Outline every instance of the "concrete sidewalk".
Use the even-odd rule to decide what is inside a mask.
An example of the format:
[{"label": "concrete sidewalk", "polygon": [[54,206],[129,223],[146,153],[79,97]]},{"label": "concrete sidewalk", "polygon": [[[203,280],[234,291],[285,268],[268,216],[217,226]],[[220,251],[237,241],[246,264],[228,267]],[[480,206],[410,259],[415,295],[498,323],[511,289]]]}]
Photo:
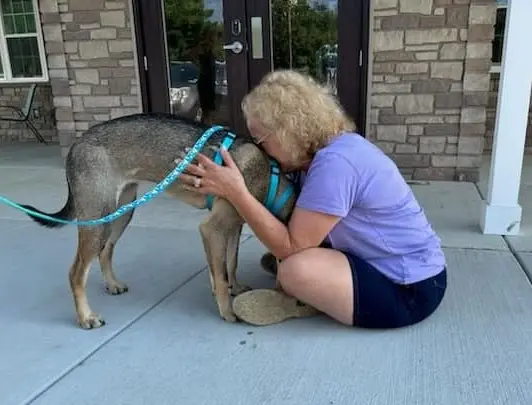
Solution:
[{"label": "concrete sidewalk", "polygon": [[[131,292],[117,297],[106,294],[99,269],[95,262],[87,285],[92,308],[104,316],[108,325],[90,332],[77,328],[67,275],[75,250],[76,230],[70,226],[56,231],[37,227],[25,215],[0,205],[0,321],[0,405],[138,404],[159,405],[293,404],[297,405],[368,404],[470,405],[531,404],[532,352],[526,347],[532,328],[532,290],[526,273],[532,265],[532,214],[532,176],[525,171],[522,194],[525,214],[522,236],[510,238],[481,235],[478,225],[479,210],[486,183],[434,183],[412,186],[444,244],[449,267],[449,289],[441,308],[424,323],[398,331],[364,331],[342,327],[323,317],[291,321],[260,329],[243,324],[227,324],[220,319],[210,290],[204,255],[196,225],[207,214],[164,196],[137,210],[132,225],[116,248],[115,266],[118,277],[129,285]],[[53,212],[65,202],[64,172],[55,147],[31,146],[0,149],[0,194]],[[259,269],[258,260],[264,249],[249,231],[242,238],[239,268],[240,279],[254,287],[273,286],[273,279]]]}]

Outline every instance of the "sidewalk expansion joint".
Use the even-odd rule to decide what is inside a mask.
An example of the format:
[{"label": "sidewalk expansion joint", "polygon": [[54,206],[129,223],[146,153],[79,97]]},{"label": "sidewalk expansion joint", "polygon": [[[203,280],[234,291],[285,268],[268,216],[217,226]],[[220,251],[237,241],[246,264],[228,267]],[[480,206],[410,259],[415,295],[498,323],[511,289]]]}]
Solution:
[{"label": "sidewalk expansion joint", "polygon": [[524,261],[519,254],[513,247],[506,236],[503,236],[503,239],[507,245],[510,252],[514,257],[517,262],[521,268],[527,279],[530,285],[532,285],[532,272],[525,263]]},{"label": "sidewalk expansion joint", "polygon": [[[519,254],[514,248],[510,242],[507,236],[502,235],[502,238],[507,246],[509,251],[514,257],[518,264],[525,275],[530,285],[532,285],[532,270],[528,268],[522,259]],[[484,201],[484,199],[481,192],[477,182],[474,182],[475,187],[482,201]]]}]

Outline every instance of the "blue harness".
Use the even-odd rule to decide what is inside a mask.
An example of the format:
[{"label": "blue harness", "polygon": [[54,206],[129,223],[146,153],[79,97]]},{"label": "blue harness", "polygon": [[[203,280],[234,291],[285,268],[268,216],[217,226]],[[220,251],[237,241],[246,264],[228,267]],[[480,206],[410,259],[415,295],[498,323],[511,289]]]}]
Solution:
[{"label": "blue harness", "polygon": [[[263,204],[273,215],[278,216],[280,211],[294,192],[294,188],[291,182],[276,201],[279,185],[279,178],[281,174],[280,168],[278,162],[270,157],[269,161],[270,165],[270,179],[268,191],[266,198]],[[230,132],[227,132],[221,143],[221,147],[224,147],[227,151],[233,145],[236,135]],[[219,165],[223,165],[223,158],[219,150],[217,150],[213,158],[214,162]],[[212,210],[214,200],[214,196],[208,194],[206,207],[210,210]],[[216,132],[223,130],[223,128],[219,128]]]}]

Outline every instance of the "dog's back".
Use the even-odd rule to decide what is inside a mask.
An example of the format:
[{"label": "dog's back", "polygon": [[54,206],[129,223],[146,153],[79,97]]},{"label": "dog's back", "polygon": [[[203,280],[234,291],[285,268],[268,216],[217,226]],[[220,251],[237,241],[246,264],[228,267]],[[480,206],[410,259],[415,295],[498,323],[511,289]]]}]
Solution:
[{"label": "dog's back", "polygon": [[[83,169],[79,164],[84,164],[87,159],[109,163],[113,168],[116,174],[124,175],[136,180],[158,182],[175,166],[175,159],[184,154],[187,148],[191,148],[208,127],[202,125],[194,121],[167,114],[149,113],[142,113],[122,117],[99,124],[91,128],[80,138],[73,145],[67,158],[68,170],[78,172]],[[212,147],[219,144],[225,135],[224,130],[214,134],[205,145],[203,152],[209,156],[213,156]]]}]

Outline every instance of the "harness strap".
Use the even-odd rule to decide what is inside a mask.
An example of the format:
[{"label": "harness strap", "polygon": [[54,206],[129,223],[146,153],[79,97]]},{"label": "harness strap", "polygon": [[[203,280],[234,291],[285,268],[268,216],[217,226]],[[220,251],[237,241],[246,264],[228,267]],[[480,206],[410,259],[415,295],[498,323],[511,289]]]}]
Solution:
[{"label": "harness strap", "polygon": [[[278,192],[279,184],[279,178],[281,174],[280,168],[278,162],[271,158],[269,159],[270,165],[270,179],[268,191],[264,205],[273,215],[277,216],[283,207],[294,192],[294,186],[290,182],[277,201],[276,200],[276,196]],[[228,150],[233,144],[236,138],[236,135],[228,131],[221,143],[221,146]],[[223,158],[219,150],[217,150],[213,158],[214,162],[219,165],[223,165]],[[214,195],[208,195],[206,198],[206,208],[212,210],[214,199]]]},{"label": "harness strap", "polygon": [[280,211],[284,206],[292,195],[294,191],[294,188],[292,184],[289,184],[278,199],[269,210],[276,216],[278,215]]},{"label": "harness strap", "polygon": [[278,190],[280,170],[278,162],[271,158],[269,159],[270,165],[270,180],[269,187],[266,199],[264,203],[266,207],[270,207],[274,204],[276,195]]},{"label": "harness strap", "polygon": [[[221,147],[225,148],[226,150],[230,149],[236,138],[236,135],[230,132],[227,132],[226,136],[224,138],[221,143]],[[220,151],[221,150],[217,150],[215,154],[213,159],[215,163],[219,164],[217,165],[222,165],[223,161],[223,157]]]},{"label": "harness strap", "polygon": [[[236,135],[230,132],[227,132],[224,138],[221,143],[221,147],[224,147],[227,151],[233,145]],[[219,149],[215,153],[213,160],[216,164],[221,165],[223,164],[223,157]],[[206,207],[210,210],[212,210],[214,199],[213,195],[209,194],[206,198]]]}]

